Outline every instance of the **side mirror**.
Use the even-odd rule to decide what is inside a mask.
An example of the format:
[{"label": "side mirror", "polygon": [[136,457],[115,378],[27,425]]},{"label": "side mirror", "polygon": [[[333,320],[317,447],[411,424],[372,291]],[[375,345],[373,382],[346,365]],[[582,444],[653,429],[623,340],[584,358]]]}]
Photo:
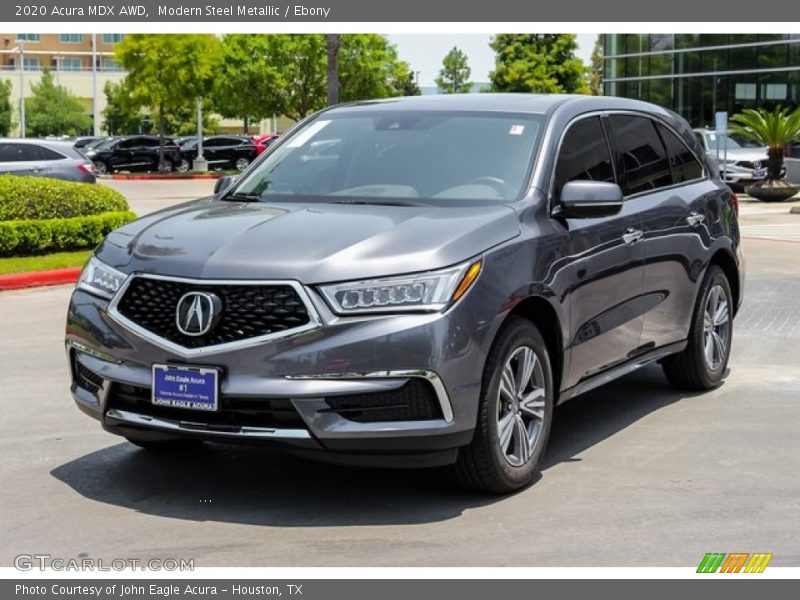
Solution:
[{"label": "side mirror", "polygon": [[236,177],[228,176],[224,176],[216,180],[214,188],[214,195],[219,195],[231,186],[236,181]]},{"label": "side mirror", "polygon": [[623,194],[621,188],[615,183],[585,180],[574,180],[566,183],[562,188],[557,204],[553,210],[553,216],[557,216],[569,218],[596,218],[615,215],[620,212],[623,202]]}]

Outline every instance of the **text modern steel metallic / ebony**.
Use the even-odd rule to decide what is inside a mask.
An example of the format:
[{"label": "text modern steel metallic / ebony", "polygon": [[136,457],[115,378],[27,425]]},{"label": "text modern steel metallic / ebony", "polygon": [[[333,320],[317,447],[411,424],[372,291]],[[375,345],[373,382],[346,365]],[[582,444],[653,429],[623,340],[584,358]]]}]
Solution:
[{"label": "text modern steel metallic / ebony", "polygon": [[219,180],[215,195],[152,213],[111,233],[88,261],[70,303],[66,336],[75,402],[107,429],[150,451],[169,451],[205,440],[258,443],[333,461],[396,467],[451,466],[467,486],[490,492],[508,492],[531,482],[545,450],[556,404],[657,360],[674,386],[697,390],[713,389],[726,374],[735,314],[742,300],[743,278],[737,199],[719,177],[686,122],[672,112],[647,103],[611,97],[479,94],[391,99],[340,105],[312,115],[274,143],[239,178]]}]

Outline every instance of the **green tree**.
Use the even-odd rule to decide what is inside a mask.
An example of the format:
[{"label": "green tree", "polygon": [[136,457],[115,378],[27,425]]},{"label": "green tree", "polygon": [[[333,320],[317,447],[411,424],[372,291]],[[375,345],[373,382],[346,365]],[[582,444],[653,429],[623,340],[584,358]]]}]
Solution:
[{"label": "green tree", "polygon": [[131,91],[127,78],[115,83],[111,81],[106,82],[103,89],[107,101],[106,106],[102,112],[103,122],[103,129],[111,135],[122,135],[139,133],[143,117],[141,110],[141,105],[133,100]]},{"label": "green tree", "polygon": [[195,106],[197,97],[206,96],[213,88],[215,71],[219,61],[219,40],[213,34],[129,34],[116,47],[117,58],[128,73],[127,80],[130,87],[133,102],[150,108],[155,113],[160,139],[159,166],[162,170],[165,166],[163,148],[168,116]]},{"label": "green tree", "polygon": [[759,109],[745,109],[731,118],[730,133],[737,134],[768,147],[767,176],[767,181],[773,185],[780,180],[780,174],[783,169],[786,145],[800,139],[800,108],[791,111],[783,107],[779,106],[773,110]]},{"label": "green tree", "polygon": [[395,65],[394,72],[392,76],[392,83],[396,91],[396,95],[401,96],[417,96],[421,95],[421,91],[416,81],[415,73],[412,72],[408,64],[404,61],[398,61]]},{"label": "green tree", "polygon": [[596,96],[603,95],[603,82],[604,60],[603,36],[598,34],[590,57],[589,78],[589,89],[591,94]]},{"label": "green tree", "polygon": [[495,69],[490,74],[493,92],[555,93],[588,93],[589,89],[584,76],[584,65],[575,53],[577,47],[576,36],[572,34],[498,34],[492,39],[490,46],[496,52]]},{"label": "green tree", "polygon": [[14,125],[14,120],[13,116],[14,112],[11,101],[11,96],[12,86],[10,80],[0,80],[0,136],[8,136]]},{"label": "green tree", "polygon": [[226,34],[222,39],[222,56],[217,73],[216,83],[213,93],[213,102],[215,110],[223,117],[243,120],[243,133],[248,133],[250,124],[270,117],[279,112],[275,102],[277,95],[273,92],[279,80],[278,69],[274,66],[267,37],[263,35],[241,34]]},{"label": "green tree", "polygon": [[467,56],[463,51],[454,46],[443,59],[443,64],[435,81],[437,85],[445,94],[456,93],[465,93],[471,91],[472,83],[469,79],[471,74]]},{"label": "green tree", "polygon": [[92,130],[92,118],[78,99],[69,92],[65,87],[56,85],[49,70],[45,70],[39,82],[31,85],[32,96],[25,99],[26,123],[26,136],[67,135],[73,136]]},{"label": "green tree", "polygon": [[[266,47],[266,56],[276,75],[273,85],[266,91],[261,101],[274,108],[274,112],[294,120],[300,120],[311,113],[324,107],[327,102],[327,85],[328,57],[326,36],[322,34],[278,34],[263,36]],[[337,60],[340,85],[339,100],[343,102],[366,99],[399,96],[406,87],[397,76],[408,77],[408,65],[398,58],[396,47],[384,37],[376,34],[344,34],[340,36]]]}]

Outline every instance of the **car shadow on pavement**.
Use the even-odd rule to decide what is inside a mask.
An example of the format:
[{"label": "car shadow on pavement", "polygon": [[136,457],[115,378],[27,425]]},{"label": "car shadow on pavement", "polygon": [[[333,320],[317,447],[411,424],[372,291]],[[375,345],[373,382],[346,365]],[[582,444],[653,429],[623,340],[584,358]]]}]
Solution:
[{"label": "car shadow on pavement", "polygon": [[[430,523],[455,518],[468,509],[503,501],[502,497],[463,492],[443,469],[419,470],[392,470],[353,468],[323,464],[250,446],[227,446],[208,444],[193,452],[172,455],[149,453],[124,442],[87,454],[53,469],[50,474],[89,499],[163,517],[281,527],[315,527]],[[577,455],[649,414],[686,397],[670,388],[658,367],[649,367],[571,401],[557,409],[550,443],[538,481],[547,478],[547,470],[561,463],[576,460]]]}]

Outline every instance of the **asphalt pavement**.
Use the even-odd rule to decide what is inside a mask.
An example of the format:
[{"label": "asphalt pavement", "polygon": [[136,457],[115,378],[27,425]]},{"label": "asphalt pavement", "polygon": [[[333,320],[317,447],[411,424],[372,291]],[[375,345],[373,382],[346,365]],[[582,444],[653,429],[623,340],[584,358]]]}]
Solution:
[{"label": "asphalt pavement", "polygon": [[[439,471],[386,471],[330,466],[251,448],[208,444],[196,454],[155,457],[107,433],[71,404],[63,339],[64,318],[71,286],[0,293],[0,358],[4,411],[0,424],[0,511],[3,535],[0,565],[9,566],[18,553],[44,553],[67,558],[85,555],[97,558],[193,558],[198,566],[696,566],[706,552],[773,552],[772,566],[800,566],[800,276],[800,246],[792,236],[800,232],[800,215],[788,215],[788,206],[742,202],[742,219],[748,268],[744,305],[736,320],[730,374],[721,387],[705,395],[673,392],[657,366],[651,366],[557,408],[551,441],[541,476],[532,486],[510,497],[488,497],[461,492]],[[185,182],[114,182],[140,214],[211,191],[213,181]]]}]

